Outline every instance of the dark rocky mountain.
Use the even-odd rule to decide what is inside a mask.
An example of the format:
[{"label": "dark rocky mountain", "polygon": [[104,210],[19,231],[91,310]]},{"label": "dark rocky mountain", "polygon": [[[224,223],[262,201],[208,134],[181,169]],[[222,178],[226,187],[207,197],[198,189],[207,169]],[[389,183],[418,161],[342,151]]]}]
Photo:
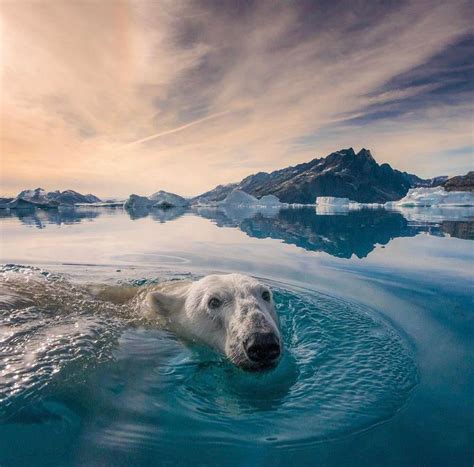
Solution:
[{"label": "dark rocky mountain", "polygon": [[465,191],[474,192],[474,171],[469,171],[466,175],[460,176],[456,176],[449,179],[443,183],[443,186],[446,191]]},{"label": "dark rocky mountain", "polygon": [[309,162],[286,168],[269,173],[261,172],[247,177],[237,184],[221,185],[193,199],[192,203],[199,204],[213,203],[223,200],[233,189],[239,189],[259,198],[265,195],[276,195],[282,202],[310,204],[314,203],[317,196],[345,197],[357,202],[372,203],[382,203],[400,199],[405,196],[414,181],[410,175],[393,169],[390,165],[386,163],[379,165],[372,156],[369,150],[363,149],[357,154],[350,148],[335,152],[324,158],[317,158]]}]

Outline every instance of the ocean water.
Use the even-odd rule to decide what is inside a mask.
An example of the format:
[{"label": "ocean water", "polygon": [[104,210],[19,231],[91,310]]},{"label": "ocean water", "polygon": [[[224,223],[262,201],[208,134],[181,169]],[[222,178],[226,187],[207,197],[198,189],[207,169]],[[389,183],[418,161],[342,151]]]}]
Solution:
[{"label": "ocean water", "polygon": [[[73,209],[0,212],[0,466],[103,465],[282,465],[472,465],[474,460],[473,261],[474,209],[408,209],[402,212],[379,210],[328,212],[311,208],[254,210],[242,208],[126,212],[121,208],[79,208]],[[284,340],[284,354],[278,366],[268,373],[246,373],[209,348],[185,341],[139,317],[140,298],[149,286],[168,279],[193,278],[225,272],[240,272],[255,276],[272,288]],[[97,290],[114,290],[115,294],[98,295]]]}]

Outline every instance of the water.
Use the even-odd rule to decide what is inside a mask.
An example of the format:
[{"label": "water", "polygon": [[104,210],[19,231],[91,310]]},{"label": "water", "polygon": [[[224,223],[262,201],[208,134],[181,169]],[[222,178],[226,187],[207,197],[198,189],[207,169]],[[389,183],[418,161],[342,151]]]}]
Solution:
[{"label": "water", "polygon": [[[383,211],[316,212],[313,208],[252,211],[244,208],[221,211],[213,209],[128,212],[119,209],[78,209],[1,213],[0,326],[0,465],[203,465],[472,465],[473,455],[472,263],[473,257],[474,211],[470,209]],[[275,370],[260,374],[244,373],[209,348],[181,341],[177,336],[142,319],[137,311],[148,286],[167,279],[198,278],[212,272],[243,272],[257,277],[273,289],[285,346],[282,360]]]}]

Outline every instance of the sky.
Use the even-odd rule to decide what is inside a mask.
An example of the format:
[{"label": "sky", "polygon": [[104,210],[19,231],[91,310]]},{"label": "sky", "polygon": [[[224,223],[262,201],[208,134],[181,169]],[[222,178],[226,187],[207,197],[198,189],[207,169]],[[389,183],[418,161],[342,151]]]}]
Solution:
[{"label": "sky", "polygon": [[376,160],[424,177],[463,174],[474,167],[473,132],[473,10],[470,1],[413,1],[241,0],[187,1],[3,0],[0,4],[0,167],[1,195],[13,195],[25,188],[70,189],[105,196],[148,195],[161,189],[191,197],[218,185],[238,181],[253,172],[269,171],[321,157],[342,148],[369,148]]}]

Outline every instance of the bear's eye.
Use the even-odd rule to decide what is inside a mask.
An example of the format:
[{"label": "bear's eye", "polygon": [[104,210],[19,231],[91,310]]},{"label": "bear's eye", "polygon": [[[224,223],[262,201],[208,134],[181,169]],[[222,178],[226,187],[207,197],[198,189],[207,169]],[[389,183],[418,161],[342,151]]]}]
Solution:
[{"label": "bear's eye", "polygon": [[214,309],[218,308],[221,304],[221,300],[215,297],[214,297],[210,299],[208,303],[209,308]]},{"label": "bear's eye", "polygon": [[264,300],[269,302],[271,297],[269,291],[266,290],[262,292],[262,297]]}]

